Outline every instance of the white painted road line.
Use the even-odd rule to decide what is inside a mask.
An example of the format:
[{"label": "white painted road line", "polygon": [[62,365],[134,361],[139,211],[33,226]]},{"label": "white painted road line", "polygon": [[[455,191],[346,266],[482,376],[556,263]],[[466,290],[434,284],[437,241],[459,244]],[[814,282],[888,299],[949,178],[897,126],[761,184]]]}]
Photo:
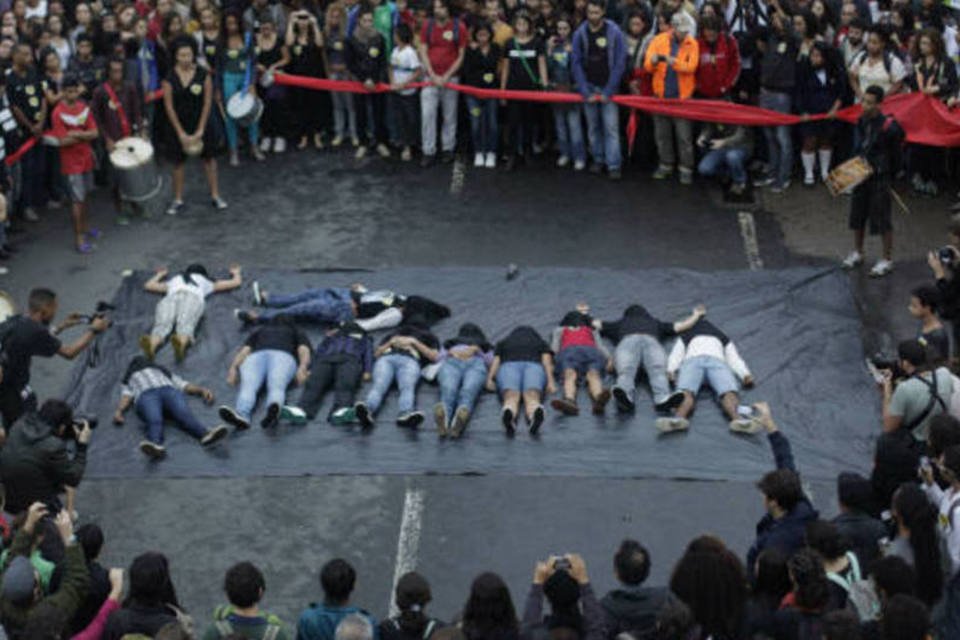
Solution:
[{"label": "white painted road line", "polygon": [[399,613],[394,598],[397,583],[403,575],[415,569],[417,565],[424,505],[423,498],[423,492],[419,490],[407,489],[405,494],[403,510],[398,540],[396,560],[389,605],[389,615],[393,617]]},{"label": "white painted road line", "polygon": [[763,268],[763,263],[759,253],[759,248],[753,214],[749,212],[740,211],[738,215],[740,229],[748,264],[750,270],[758,270]]},{"label": "white painted road line", "polygon": [[462,191],[465,180],[465,164],[462,158],[458,154],[453,163],[450,187],[450,191],[451,195],[459,195]]}]

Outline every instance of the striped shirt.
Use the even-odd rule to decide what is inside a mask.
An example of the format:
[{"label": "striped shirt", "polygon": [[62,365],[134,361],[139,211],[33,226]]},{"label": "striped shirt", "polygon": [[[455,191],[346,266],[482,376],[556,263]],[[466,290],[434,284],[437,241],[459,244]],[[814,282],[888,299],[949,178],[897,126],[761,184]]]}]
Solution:
[{"label": "striped shirt", "polygon": [[188,383],[174,373],[169,377],[156,367],[149,367],[140,370],[131,375],[129,380],[121,386],[121,396],[126,397],[132,397],[135,402],[142,393],[154,389],[171,386],[183,391]]}]

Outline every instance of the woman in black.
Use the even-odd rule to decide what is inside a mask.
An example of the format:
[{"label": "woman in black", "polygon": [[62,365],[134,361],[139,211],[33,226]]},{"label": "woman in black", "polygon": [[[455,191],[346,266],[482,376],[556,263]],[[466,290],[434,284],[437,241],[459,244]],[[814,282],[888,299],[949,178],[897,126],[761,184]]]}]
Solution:
[{"label": "woman in black", "polygon": [[[319,78],[324,76],[323,45],[323,37],[315,15],[304,9],[291,14],[288,24],[285,41],[291,57],[291,63],[287,69],[291,74]],[[306,88],[292,88],[291,93],[291,107],[296,129],[297,148],[302,150],[307,147],[312,136],[314,147],[319,150],[323,148],[323,133],[330,116],[330,99],[328,93]]]},{"label": "woman in black", "polygon": [[[913,73],[907,75],[906,82],[913,90],[944,101],[956,95],[958,83],[956,69],[952,60],[945,54],[943,39],[937,30],[928,28],[921,31],[915,42],[915,47],[911,57],[914,62]],[[935,197],[938,192],[938,180],[943,172],[943,152],[941,148],[924,145],[911,145],[910,149],[913,162],[912,186],[917,193]]]},{"label": "woman in black", "polygon": [[204,163],[204,168],[214,208],[223,210],[228,204],[220,198],[218,186],[216,156],[220,138],[217,128],[219,121],[212,117],[213,99],[213,83],[209,73],[197,65],[197,45],[195,40],[186,35],[174,41],[172,48],[175,64],[171,72],[162,83],[164,108],[169,124],[166,130],[165,146],[173,164],[173,183],[174,199],[166,213],[174,216],[183,209],[184,167],[188,149],[194,150],[198,144],[203,144],[199,154]]},{"label": "woman in black", "polygon": [[202,9],[199,14],[199,21],[200,27],[195,33],[201,52],[201,58],[205,64],[205,68],[219,78],[218,64],[221,46],[221,38],[220,19],[215,7],[209,6]]},{"label": "woman in black", "polygon": [[153,637],[166,625],[177,622],[176,611],[179,606],[175,589],[170,576],[167,558],[161,554],[153,552],[147,552],[135,558],[128,571],[129,581],[129,594],[120,609],[115,611],[108,617],[101,637],[105,640],[118,640],[127,635],[135,634]]},{"label": "woman in black", "polygon": [[[501,66],[502,52],[499,46],[492,42],[493,32],[489,22],[483,21],[476,25],[473,32],[473,39],[466,51],[463,66],[463,81],[464,85],[487,89],[495,89]],[[471,126],[471,134],[476,167],[494,168],[496,164],[496,154],[499,135],[498,120],[498,102],[494,99],[484,99],[469,95],[465,95]]]},{"label": "woman in black", "polygon": [[[532,91],[543,89],[547,75],[544,42],[533,33],[531,17],[523,9],[514,16],[514,37],[505,45],[506,61],[502,68],[501,79],[501,89]],[[533,143],[533,133],[532,124],[540,121],[540,104],[532,102],[513,100],[501,102],[507,107],[507,119],[506,146],[507,155],[506,168],[509,170],[514,168],[517,156],[525,153]]]},{"label": "woman in black", "polygon": [[276,26],[271,20],[265,20],[261,22],[256,39],[256,65],[261,89],[260,94],[264,104],[264,110],[260,125],[262,137],[260,148],[264,153],[270,151],[272,142],[272,150],[276,153],[283,153],[286,149],[286,139],[289,133],[289,116],[287,110],[287,87],[272,82],[273,73],[277,70],[286,67],[290,61],[289,51],[278,35]]},{"label": "woman in black", "polygon": [[502,423],[508,435],[515,434],[517,417],[522,399],[531,434],[536,435],[544,420],[545,413],[542,403],[543,393],[552,394],[556,392],[556,386],[551,373],[554,369],[553,356],[549,346],[531,326],[519,326],[497,344],[494,353],[494,359],[488,371],[486,388],[491,391],[499,391],[502,401]]},{"label": "woman in black", "polygon": [[346,41],[346,58],[347,66],[355,80],[362,83],[367,92],[356,94],[357,107],[361,120],[361,127],[365,134],[364,145],[357,148],[356,159],[364,157],[368,149],[375,150],[383,157],[387,157],[391,154],[384,143],[388,135],[385,124],[385,94],[373,92],[376,84],[384,82],[388,79],[388,63],[385,38],[374,28],[373,9],[368,5],[364,5],[358,10],[357,25],[352,36]]},{"label": "woman in black", "polygon": [[[821,181],[826,181],[830,170],[834,141],[840,136],[834,116],[843,104],[843,98],[848,92],[846,74],[839,68],[834,59],[834,54],[828,44],[817,41],[810,48],[806,62],[798,65],[795,90],[795,110],[800,113],[803,122],[800,126],[803,139],[801,158],[804,170],[804,186],[815,185],[815,169],[818,159]],[[828,113],[828,119],[816,121],[808,121],[809,114]]]}]

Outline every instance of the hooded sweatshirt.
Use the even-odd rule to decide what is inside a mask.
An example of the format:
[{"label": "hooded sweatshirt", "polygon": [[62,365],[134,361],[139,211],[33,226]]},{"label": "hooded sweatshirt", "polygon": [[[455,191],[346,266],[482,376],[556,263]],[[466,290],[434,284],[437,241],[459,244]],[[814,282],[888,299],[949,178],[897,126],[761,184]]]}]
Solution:
[{"label": "hooded sweatshirt", "polygon": [[725,362],[741,380],[751,375],[750,370],[740,356],[734,343],[720,330],[716,326],[704,319],[700,319],[692,328],[680,334],[673,347],[668,358],[667,371],[671,374],[676,372],[684,361],[691,358],[703,356],[713,357]]}]

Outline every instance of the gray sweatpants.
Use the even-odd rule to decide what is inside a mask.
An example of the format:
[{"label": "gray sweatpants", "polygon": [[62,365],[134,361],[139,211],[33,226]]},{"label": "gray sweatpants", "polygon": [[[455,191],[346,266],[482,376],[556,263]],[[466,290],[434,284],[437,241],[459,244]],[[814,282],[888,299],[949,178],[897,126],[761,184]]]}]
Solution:
[{"label": "gray sweatpants", "polygon": [[[679,166],[681,170],[691,172],[695,169],[693,131],[692,121],[685,119],[659,115],[654,115],[654,136],[661,167],[672,169],[677,161],[677,156],[679,152]],[[676,145],[673,139],[676,132]]]},{"label": "gray sweatpants", "polygon": [[617,346],[613,356],[617,374],[616,386],[625,391],[633,401],[635,394],[635,379],[640,366],[643,366],[648,378],[655,405],[665,401],[671,392],[666,373],[667,356],[659,341],[647,334],[631,334],[622,339]]},{"label": "gray sweatpants", "polygon": [[176,333],[193,339],[195,328],[204,314],[205,302],[203,298],[195,293],[187,290],[181,290],[171,295],[165,295],[161,301],[156,305],[154,324],[151,335],[164,340],[176,327]]}]

